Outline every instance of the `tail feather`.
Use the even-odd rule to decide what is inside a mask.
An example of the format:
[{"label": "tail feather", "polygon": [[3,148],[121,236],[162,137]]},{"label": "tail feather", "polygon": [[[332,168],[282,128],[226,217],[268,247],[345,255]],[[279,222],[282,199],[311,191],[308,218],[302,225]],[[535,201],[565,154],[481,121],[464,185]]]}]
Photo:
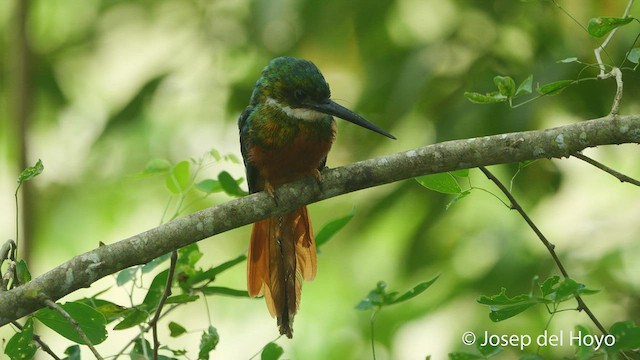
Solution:
[{"label": "tail feather", "polygon": [[253,297],[264,294],[267,306],[272,316],[276,316],[280,333],[292,338],[292,325],[300,300],[301,293],[302,279],[309,281],[315,277],[317,264],[315,246],[311,225],[306,206],[291,213],[263,220],[254,224],[249,251],[247,279],[249,295]]}]

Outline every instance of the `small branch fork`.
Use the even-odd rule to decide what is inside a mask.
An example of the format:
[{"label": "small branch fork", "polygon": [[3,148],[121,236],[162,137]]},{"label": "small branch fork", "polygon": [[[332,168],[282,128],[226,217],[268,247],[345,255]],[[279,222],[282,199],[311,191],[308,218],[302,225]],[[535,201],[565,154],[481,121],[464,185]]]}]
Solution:
[{"label": "small branch fork", "polygon": [[[510,202],[510,208],[517,211],[535,233],[547,249],[565,279],[570,277],[569,276],[564,266],[555,251],[555,246],[551,243],[546,238],[527,214],[507,188],[484,166],[480,166],[479,168],[485,175],[491,181],[503,192]],[[584,311],[596,326],[603,334],[608,335],[607,331],[590,309],[583,301],[579,294],[575,294],[575,297],[578,303],[577,311]]]}]

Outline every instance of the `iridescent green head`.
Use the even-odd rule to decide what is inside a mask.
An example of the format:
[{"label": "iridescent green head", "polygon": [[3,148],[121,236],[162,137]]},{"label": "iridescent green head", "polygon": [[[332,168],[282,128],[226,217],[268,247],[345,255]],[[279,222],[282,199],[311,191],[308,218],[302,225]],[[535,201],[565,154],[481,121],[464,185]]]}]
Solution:
[{"label": "iridescent green head", "polygon": [[331,100],[329,86],[319,70],[312,62],[292,57],[279,57],[270,61],[268,65],[262,70],[262,76],[257,82],[250,102],[254,105],[261,103],[279,108],[289,116],[305,121],[316,121],[324,118],[328,115],[338,117],[393,139],[393,135],[386,132],[357,114],[339,105]]}]

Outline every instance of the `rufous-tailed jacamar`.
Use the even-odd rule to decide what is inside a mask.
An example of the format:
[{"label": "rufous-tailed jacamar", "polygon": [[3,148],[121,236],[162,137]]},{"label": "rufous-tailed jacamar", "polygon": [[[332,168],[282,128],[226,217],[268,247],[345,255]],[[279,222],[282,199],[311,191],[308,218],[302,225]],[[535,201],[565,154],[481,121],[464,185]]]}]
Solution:
[{"label": "rufous-tailed jacamar", "polygon": [[[306,176],[312,176],[319,180],[336,133],[335,116],[343,119],[393,139],[394,137],[357,114],[331,100],[329,87],[322,74],[312,62],[291,57],[280,57],[272,60],[262,71],[262,77],[257,81],[248,106],[239,117],[240,139],[249,191],[253,193],[265,190],[274,196],[274,189],[281,185]],[[292,325],[300,300],[302,279],[309,281],[316,276],[316,249],[311,223],[305,206],[293,212],[259,221],[253,227],[248,255],[247,285],[250,297],[264,295],[270,313],[277,318],[280,333],[292,338]]]}]

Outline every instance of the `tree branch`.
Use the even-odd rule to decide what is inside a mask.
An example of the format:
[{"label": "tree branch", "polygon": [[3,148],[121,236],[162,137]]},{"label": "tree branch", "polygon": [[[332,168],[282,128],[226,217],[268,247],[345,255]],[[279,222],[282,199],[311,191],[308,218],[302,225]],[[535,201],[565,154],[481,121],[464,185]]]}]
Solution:
[{"label": "tree branch", "polygon": [[54,301],[80,288],[88,287],[98,279],[134,265],[144,264],[157,257],[192,243],[265,218],[287,212],[305,205],[347,193],[422,175],[504,163],[511,163],[534,159],[567,157],[586,148],[602,145],[629,143],[640,143],[640,115],[624,116],[610,116],[602,118],[544,130],[513,133],[444,142],[326,170],[322,174],[322,193],[318,187],[316,181],[310,178],[284,185],[277,190],[278,206],[267,193],[257,193],[203,210],[161,225],[142,233],[106,246],[102,246],[76,257],[23,285],[0,294],[0,326],[26,315],[44,306],[40,299],[44,297]]}]

